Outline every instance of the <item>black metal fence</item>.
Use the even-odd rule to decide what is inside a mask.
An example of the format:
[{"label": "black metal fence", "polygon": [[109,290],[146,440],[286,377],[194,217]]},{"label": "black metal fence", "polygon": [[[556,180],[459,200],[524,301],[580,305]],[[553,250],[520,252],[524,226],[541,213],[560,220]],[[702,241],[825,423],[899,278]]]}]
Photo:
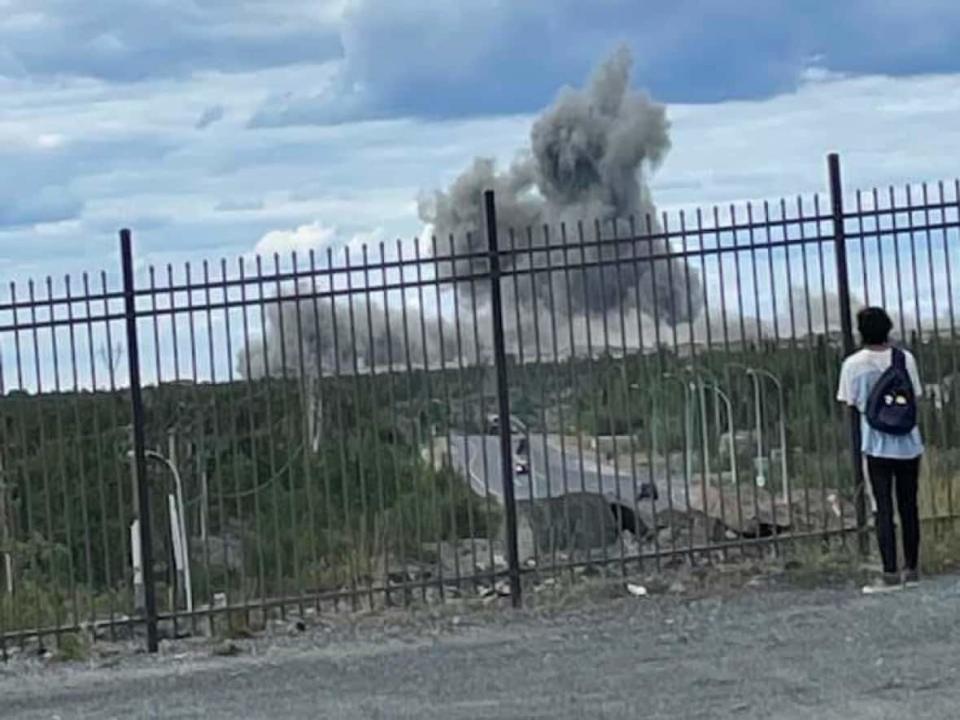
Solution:
[{"label": "black metal fence", "polygon": [[895,317],[899,339],[917,354],[925,384],[922,425],[928,450],[920,495],[925,518],[955,517],[953,482],[960,473],[960,404],[955,395],[958,347],[951,268],[959,259],[960,186],[941,183],[842,198],[838,159],[831,157],[829,202],[817,197],[652,217],[518,228],[498,227],[493,193],[481,198],[475,235],[264,260],[260,257],[135,272],[130,234],[121,233],[122,281],[100,276],[11,285],[0,313],[0,646],[3,655],[77,634],[117,638],[142,632],[151,651],[164,633],[229,632],[264,625],[271,616],[439,600],[453,595],[508,596],[519,605],[525,581],[592,565],[619,573],[676,562],[704,562],[776,550],[799,538],[841,538],[867,527],[868,505],[850,416],[833,401],[840,359],[854,347],[850,313],[863,303],[884,304]]}]

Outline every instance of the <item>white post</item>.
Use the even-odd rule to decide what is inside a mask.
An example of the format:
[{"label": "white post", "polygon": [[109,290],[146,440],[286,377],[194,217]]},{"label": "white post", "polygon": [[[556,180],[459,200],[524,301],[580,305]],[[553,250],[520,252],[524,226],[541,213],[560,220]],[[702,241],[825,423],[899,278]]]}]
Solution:
[{"label": "white post", "polygon": [[[187,610],[192,612],[193,605],[190,560],[188,543],[184,516],[185,510],[181,477],[175,464],[160,454],[154,451],[148,451],[147,456],[164,464],[173,476],[175,492],[175,507],[171,506],[171,532],[176,552],[176,543],[180,543],[182,550],[182,562]],[[171,434],[170,452],[174,452],[173,438]],[[174,526],[174,517],[176,517],[176,523]]]},{"label": "white post", "polygon": [[754,369],[750,371],[755,375],[761,375],[773,382],[777,390],[778,407],[779,415],[779,442],[781,453],[781,466],[783,489],[783,503],[788,506],[790,497],[789,488],[788,466],[787,451],[787,441],[785,419],[785,401],[783,387],[782,383],[776,375],[766,370],[758,369]]},{"label": "white post", "polygon": [[182,506],[177,498],[172,494],[168,494],[168,504],[170,516],[171,536],[173,540],[174,560],[179,573],[182,577],[187,612],[193,612],[193,605],[189,558],[184,530]]},{"label": "white post", "polygon": [[167,464],[174,478],[176,495],[177,508],[178,530],[181,544],[182,560],[186,608],[188,612],[193,612],[192,583],[188,539],[186,529],[186,509],[184,501],[182,482],[177,463],[177,447],[175,435],[172,431],[169,436],[169,458]]},{"label": "white post", "polygon": [[134,519],[131,524],[130,529],[131,559],[133,574],[134,599],[135,607],[139,612],[144,608],[144,579],[142,557],[142,551],[140,541],[139,519]]},{"label": "white post", "polygon": [[684,384],[684,411],[685,433],[685,443],[686,447],[685,458],[685,479],[686,487],[689,488],[693,476],[692,465],[692,460],[693,416],[690,399],[691,397],[690,389]]},{"label": "white post", "polygon": [[200,520],[201,532],[201,539],[205,547],[208,537],[208,518],[209,508],[208,485],[208,478],[206,469],[204,469],[201,475],[201,516]]},{"label": "white post", "polygon": [[[709,428],[706,404],[706,395],[705,386],[702,378],[698,374],[697,379],[697,386],[700,404],[701,426],[701,435],[703,451],[704,472],[705,484],[709,486],[711,473],[710,462],[709,439]],[[690,388],[693,389],[692,383]]]},{"label": "white post", "polygon": [[12,595],[14,591],[13,567],[12,556],[8,551],[4,555],[4,563],[6,582],[6,591],[8,595]]},{"label": "white post", "polygon": [[761,389],[758,375],[751,369],[750,376],[753,381],[754,389],[756,424],[756,470],[757,474],[756,479],[756,486],[762,488],[766,486],[766,479],[763,473],[763,443],[762,420]]},{"label": "white post", "polygon": [[787,442],[785,422],[785,406],[782,385],[777,381],[780,418],[780,424],[781,469],[782,475],[784,505],[789,507],[790,498],[787,453]]},{"label": "white post", "polygon": [[[176,498],[173,493],[168,493],[167,497],[168,503],[168,513],[171,535],[174,564],[178,587],[184,588],[184,594],[185,594],[183,549],[181,533],[179,525],[180,521]],[[179,592],[174,597],[174,603],[176,603],[178,598]]]},{"label": "white post", "polygon": [[174,538],[178,538],[181,550],[181,560],[184,579],[185,599],[188,612],[192,612],[193,606],[190,562],[184,518],[184,508],[181,483],[180,482],[179,473],[175,474],[176,482],[176,505],[175,509],[176,523],[173,534]]}]

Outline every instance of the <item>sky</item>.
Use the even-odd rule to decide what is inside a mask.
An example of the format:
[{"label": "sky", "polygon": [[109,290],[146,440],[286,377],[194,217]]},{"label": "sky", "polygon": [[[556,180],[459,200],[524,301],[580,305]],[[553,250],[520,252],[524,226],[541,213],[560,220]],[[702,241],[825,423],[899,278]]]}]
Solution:
[{"label": "sky", "polygon": [[3,281],[117,267],[117,229],[129,226],[134,231],[138,265],[332,247],[412,236],[421,230],[416,211],[418,195],[445,186],[476,156],[490,156],[505,164],[527,141],[531,119],[567,84],[582,85],[595,65],[622,42],[634,53],[634,84],[668,107],[673,148],[650,181],[656,203],[665,209],[823,191],[826,152],[840,151],[849,187],[955,178],[960,137],[960,50],[949,38],[960,25],[960,4],[946,0],[673,1],[594,0],[588,13],[574,0],[439,2],[433,0],[146,0],[137,4],[115,0],[0,0],[0,253]]}]

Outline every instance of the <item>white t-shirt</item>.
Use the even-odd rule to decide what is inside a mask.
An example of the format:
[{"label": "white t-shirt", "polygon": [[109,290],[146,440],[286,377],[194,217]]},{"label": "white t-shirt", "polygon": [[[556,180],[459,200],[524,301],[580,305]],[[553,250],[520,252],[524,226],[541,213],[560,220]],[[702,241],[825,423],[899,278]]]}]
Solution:
[{"label": "white t-shirt", "polygon": [[[924,452],[919,430],[915,428],[910,434],[901,436],[892,435],[875,430],[866,420],[864,413],[866,404],[874,384],[892,363],[892,349],[876,350],[864,348],[845,359],[842,364],[837,395],[837,400],[861,411],[862,444],[861,449],[864,454],[875,457],[909,459],[917,457]],[[923,390],[914,356],[908,351],[904,350],[906,369],[912,381],[917,399],[923,398]]]}]

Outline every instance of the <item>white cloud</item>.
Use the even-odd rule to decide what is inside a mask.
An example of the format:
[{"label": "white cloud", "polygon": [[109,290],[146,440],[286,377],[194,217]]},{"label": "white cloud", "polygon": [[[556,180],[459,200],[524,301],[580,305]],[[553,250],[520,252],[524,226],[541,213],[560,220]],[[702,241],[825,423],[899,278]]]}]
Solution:
[{"label": "white cloud", "polygon": [[[383,228],[376,228],[372,230],[355,233],[345,244],[345,248],[349,248],[352,259],[360,259],[365,247],[369,258],[374,258],[379,257],[379,244],[385,240],[385,233]],[[390,251],[384,242],[385,246],[385,253]]]},{"label": "white cloud", "polygon": [[271,256],[275,254],[286,257],[293,253],[300,255],[306,255],[311,251],[326,249],[338,237],[336,228],[322,225],[318,220],[309,224],[300,226],[291,230],[274,230],[265,234],[255,246],[255,253],[264,256]]},{"label": "white cloud", "polygon": [[63,145],[66,139],[65,136],[59,133],[44,133],[37,136],[36,143],[40,148],[54,149]]},{"label": "white cloud", "polygon": [[672,122],[673,147],[651,184],[660,207],[679,207],[822,193],[826,190],[826,154],[835,151],[841,154],[845,187],[851,188],[955,178],[957,173],[955,157],[944,149],[960,147],[960,124],[948,120],[960,111],[960,74],[893,78],[881,76],[822,77],[802,85],[797,91],[762,100],[701,105],[674,105],[667,110]]},{"label": "white cloud", "polygon": [[[243,255],[270,231],[317,227],[339,230],[332,242],[350,242],[355,235],[377,227],[390,248],[394,238],[410,238],[422,231],[415,209],[418,193],[447,185],[477,155],[493,156],[505,164],[526,141],[532,117],[525,115],[439,121],[400,119],[338,125],[251,129],[246,124],[268,94],[326,84],[333,67],[301,66],[238,74],[200,73],[186,80],[165,80],[117,88],[95,80],[0,80],[5,102],[0,129],[0,188],[7,219],[16,217],[16,227],[0,227],[0,242],[11,259],[5,275],[16,276],[27,263],[58,274],[73,268],[111,269],[116,263],[116,230],[124,225],[134,228],[138,252],[162,263]],[[806,82],[797,90],[761,101],[669,106],[674,147],[651,182],[656,202],[666,209],[824,191],[826,152],[837,150],[843,157],[847,187],[956,177],[955,159],[948,149],[960,146],[960,75],[841,77],[831,75]],[[210,107],[223,107],[224,118],[199,133],[194,126]],[[61,223],[38,242],[33,224]]]},{"label": "white cloud", "polygon": [[254,247],[250,257],[258,255],[269,260],[276,253],[283,265],[289,264],[292,253],[297,253],[299,263],[305,263],[310,253],[314,251],[318,265],[325,265],[328,251],[334,266],[359,265],[363,265],[364,249],[366,249],[368,263],[375,263],[381,259],[380,244],[384,244],[383,260],[396,257],[396,245],[385,242],[386,234],[382,227],[347,234],[334,226],[326,225],[318,220],[290,229],[275,229],[264,234]]}]

